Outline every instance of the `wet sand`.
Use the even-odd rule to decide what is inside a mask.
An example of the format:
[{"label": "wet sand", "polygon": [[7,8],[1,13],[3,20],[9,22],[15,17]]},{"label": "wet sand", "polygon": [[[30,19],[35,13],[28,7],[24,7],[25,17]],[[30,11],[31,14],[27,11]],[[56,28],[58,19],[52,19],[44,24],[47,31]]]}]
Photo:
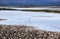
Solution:
[{"label": "wet sand", "polygon": [[60,39],[60,32],[53,32],[49,31],[39,30],[38,29],[31,26],[27,26],[19,25],[0,25],[0,39]]}]

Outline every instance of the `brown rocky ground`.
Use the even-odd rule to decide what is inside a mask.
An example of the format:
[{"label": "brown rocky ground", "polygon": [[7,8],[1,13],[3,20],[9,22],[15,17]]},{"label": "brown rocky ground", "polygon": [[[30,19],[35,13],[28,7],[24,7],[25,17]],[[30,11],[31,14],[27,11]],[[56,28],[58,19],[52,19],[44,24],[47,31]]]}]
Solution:
[{"label": "brown rocky ground", "polygon": [[17,25],[0,25],[0,39],[60,39],[60,32],[53,32],[47,31],[39,30],[31,26],[27,26]]}]

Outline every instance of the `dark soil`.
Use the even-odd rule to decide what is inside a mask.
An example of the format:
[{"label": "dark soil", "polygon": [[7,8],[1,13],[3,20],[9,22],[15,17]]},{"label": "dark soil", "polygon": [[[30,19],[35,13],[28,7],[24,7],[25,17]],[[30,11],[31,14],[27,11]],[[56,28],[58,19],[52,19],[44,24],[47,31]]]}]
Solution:
[{"label": "dark soil", "polygon": [[0,39],[60,39],[60,32],[53,32],[47,31],[39,30],[31,26],[27,26],[19,25],[0,25]]}]

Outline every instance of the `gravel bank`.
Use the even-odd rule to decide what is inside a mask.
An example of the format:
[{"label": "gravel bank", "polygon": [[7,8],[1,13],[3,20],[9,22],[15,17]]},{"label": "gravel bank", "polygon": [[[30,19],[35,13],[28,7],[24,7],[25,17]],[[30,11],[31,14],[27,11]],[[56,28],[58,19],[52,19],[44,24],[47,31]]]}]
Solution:
[{"label": "gravel bank", "polygon": [[0,39],[60,39],[60,32],[52,32],[48,31],[38,30],[35,28],[31,26],[27,26],[17,25],[0,25]]}]

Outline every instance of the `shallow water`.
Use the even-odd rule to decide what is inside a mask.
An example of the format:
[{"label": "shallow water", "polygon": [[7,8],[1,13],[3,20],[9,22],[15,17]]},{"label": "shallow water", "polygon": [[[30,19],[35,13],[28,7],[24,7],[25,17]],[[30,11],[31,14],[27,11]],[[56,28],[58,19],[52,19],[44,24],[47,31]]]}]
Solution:
[{"label": "shallow water", "polygon": [[1,10],[3,11],[0,11],[0,18],[5,18],[9,20],[1,21],[0,20],[0,24],[11,24],[15,25],[13,24],[18,25],[18,24],[21,25],[31,25],[37,27],[38,25],[38,29],[46,30],[51,31],[56,31],[60,32],[60,14],[55,13],[43,12],[33,12],[21,11],[10,11],[4,10],[6,11]]}]

